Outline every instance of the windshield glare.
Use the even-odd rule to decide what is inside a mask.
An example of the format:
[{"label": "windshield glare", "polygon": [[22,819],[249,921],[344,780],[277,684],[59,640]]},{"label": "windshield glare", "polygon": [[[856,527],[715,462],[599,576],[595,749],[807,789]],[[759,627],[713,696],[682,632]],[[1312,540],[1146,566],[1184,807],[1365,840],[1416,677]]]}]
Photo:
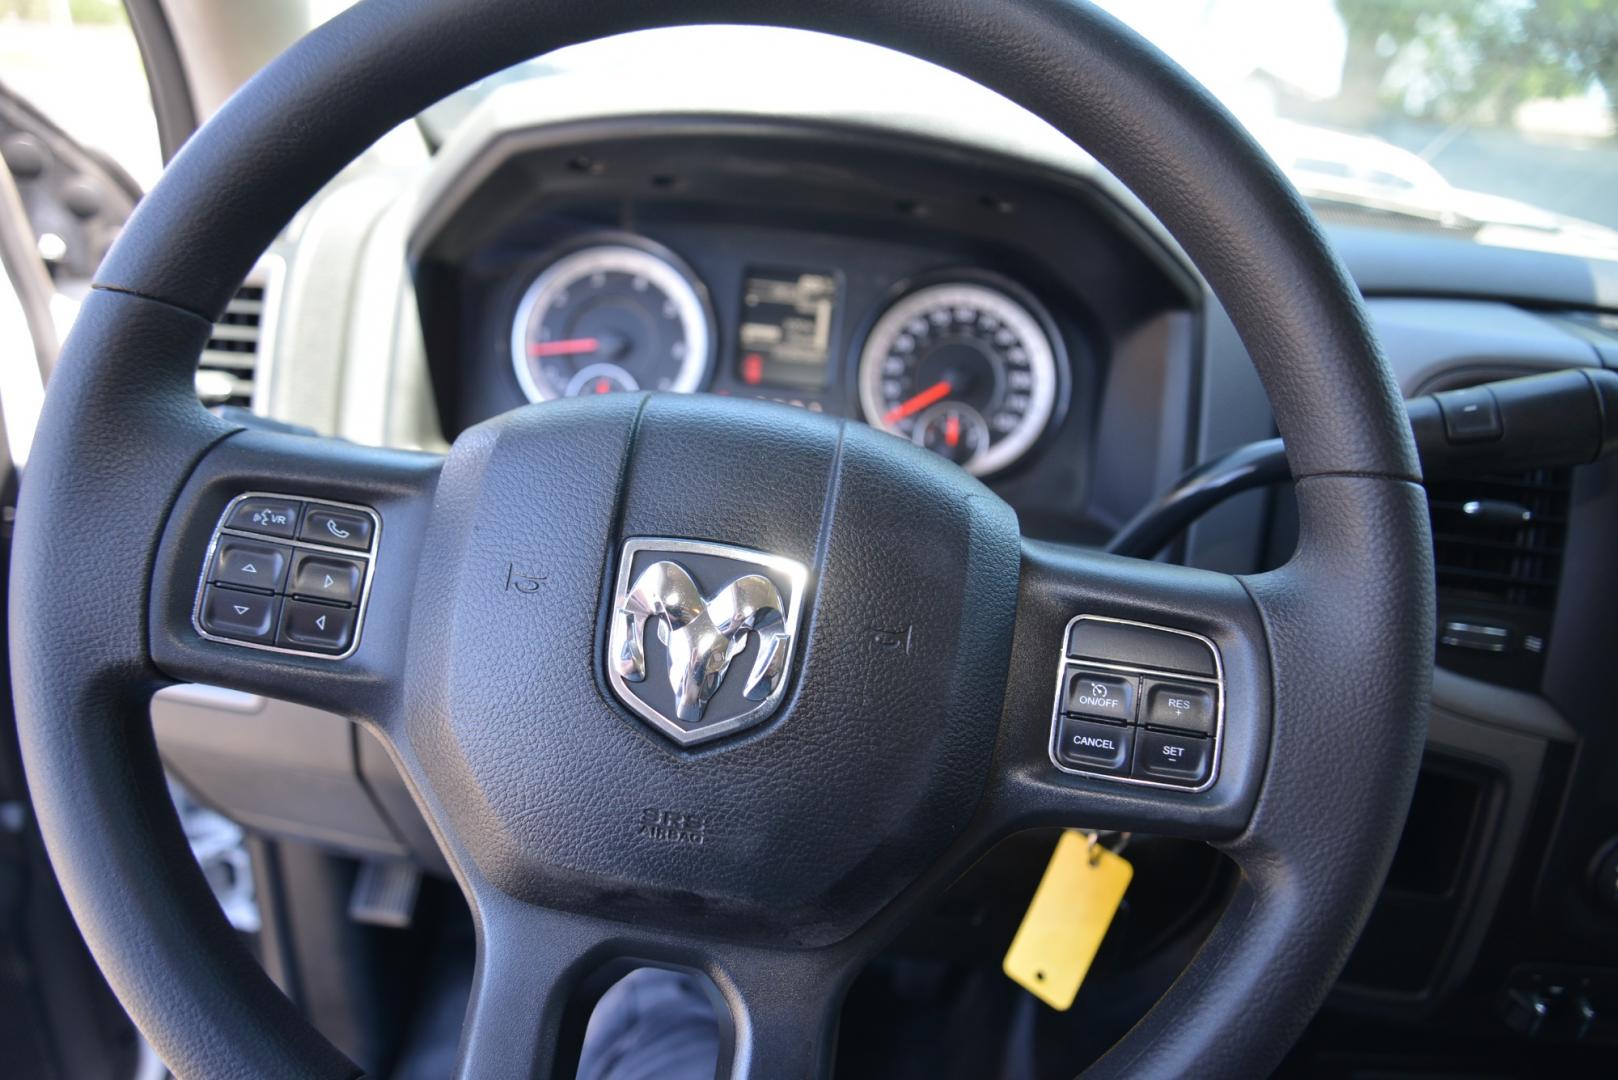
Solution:
[{"label": "windshield glare", "polygon": [[1537,234],[1549,248],[1596,245],[1611,255],[1618,227],[1618,7],[1609,0],[1102,0],[1102,5],[1140,30],[1211,88],[1237,114],[1317,205],[1407,215],[1446,229],[1517,234],[1492,238],[1531,246]]},{"label": "windshield glare", "polygon": [[[1439,231],[1483,242],[1618,258],[1618,5],[1611,0],[1098,0],[1102,6],[1149,38],[1211,89],[1251,130],[1323,216],[1333,220]],[[519,79],[535,79],[604,61],[612,54],[596,43],[527,62],[452,97],[422,117],[431,135],[439,142],[497,85]],[[617,64],[614,78],[633,81],[636,64]],[[814,49],[816,35],[801,35],[802,48]]]}]

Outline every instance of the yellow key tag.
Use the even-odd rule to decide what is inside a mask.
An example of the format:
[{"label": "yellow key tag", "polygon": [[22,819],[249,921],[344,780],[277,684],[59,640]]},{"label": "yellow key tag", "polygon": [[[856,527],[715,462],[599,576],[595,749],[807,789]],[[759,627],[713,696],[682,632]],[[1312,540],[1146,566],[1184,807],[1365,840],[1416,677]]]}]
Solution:
[{"label": "yellow key tag", "polygon": [[1002,964],[1006,975],[1054,1009],[1064,1012],[1071,1006],[1132,879],[1133,867],[1127,860],[1094,842],[1088,835],[1070,829],[1061,836],[1040,883]]}]

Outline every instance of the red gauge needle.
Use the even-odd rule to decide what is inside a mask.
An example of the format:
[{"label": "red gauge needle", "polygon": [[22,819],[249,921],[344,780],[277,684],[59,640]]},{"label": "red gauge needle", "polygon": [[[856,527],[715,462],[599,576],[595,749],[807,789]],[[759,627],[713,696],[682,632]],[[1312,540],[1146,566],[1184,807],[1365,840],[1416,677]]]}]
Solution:
[{"label": "red gauge needle", "polygon": [[540,357],[589,353],[597,351],[600,347],[599,339],[592,337],[530,343],[528,347],[529,356]]},{"label": "red gauge needle", "polygon": [[941,380],[889,410],[884,416],[884,422],[891,424],[910,416],[948,396],[952,389],[952,384],[946,380]]},{"label": "red gauge needle", "polygon": [[952,449],[958,446],[961,433],[961,426],[959,413],[953,411],[946,417],[945,432],[946,445]]}]

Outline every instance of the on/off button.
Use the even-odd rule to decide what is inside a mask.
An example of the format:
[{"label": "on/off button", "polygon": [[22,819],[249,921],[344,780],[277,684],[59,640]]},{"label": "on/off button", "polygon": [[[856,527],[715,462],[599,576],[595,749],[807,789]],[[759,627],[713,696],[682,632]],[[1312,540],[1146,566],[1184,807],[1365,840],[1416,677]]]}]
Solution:
[{"label": "on/off button", "polygon": [[1064,688],[1063,713],[1094,717],[1120,723],[1133,723],[1136,715],[1136,681],[1132,678],[1081,670],[1069,670]]}]

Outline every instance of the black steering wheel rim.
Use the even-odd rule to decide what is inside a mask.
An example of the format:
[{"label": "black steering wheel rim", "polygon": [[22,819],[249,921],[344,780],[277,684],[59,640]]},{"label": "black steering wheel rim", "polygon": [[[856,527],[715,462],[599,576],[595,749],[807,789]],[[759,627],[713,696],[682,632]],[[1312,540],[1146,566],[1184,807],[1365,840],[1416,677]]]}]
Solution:
[{"label": "black steering wheel rim", "polygon": [[[195,869],[166,799],[145,710],[154,687],[193,672],[166,660],[164,540],[205,463],[253,444],[197,404],[191,379],[200,345],[237,284],[284,223],[361,148],[446,93],[514,62],[555,47],[661,23],[767,22],[858,37],[949,66],[1009,96],[1071,136],[1135,191],[1188,252],[1232,317],[1262,377],[1298,483],[1303,539],[1287,568],[1240,582],[1269,659],[1272,724],[1245,827],[1224,841],[1250,881],[1181,981],[1096,1070],[1129,1075],[1251,1075],[1269,1068],[1322,1000],[1365,918],[1393,850],[1421,751],[1431,664],[1432,573],[1418,469],[1405,416],[1353,288],[1295,191],[1212,97],[1130,31],[1090,6],[1047,0],[790,4],[709,0],[647,9],[634,3],[489,1],[472,10],[411,0],[369,0],[316,31],[263,71],[193,138],[141,205],[101,270],[53,378],[20,503],[13,560],[12,655],[20,734],[40,825],[74,914],[107,978],[146,1035],[179,1075],[349,1076],[357,1070],[298,1016],[233,940]],[[425,465],[351,448],[341,460],[372,472],[380,499],[408,487]],[[332,691],[353,696],[355,716],[396,704],[394,689],[360,666]],[[1076,556],[1033,546],[1023,552],[1024,587]],[[1084,564],[1083,576],[1103,580],[1113,564]]]}]

